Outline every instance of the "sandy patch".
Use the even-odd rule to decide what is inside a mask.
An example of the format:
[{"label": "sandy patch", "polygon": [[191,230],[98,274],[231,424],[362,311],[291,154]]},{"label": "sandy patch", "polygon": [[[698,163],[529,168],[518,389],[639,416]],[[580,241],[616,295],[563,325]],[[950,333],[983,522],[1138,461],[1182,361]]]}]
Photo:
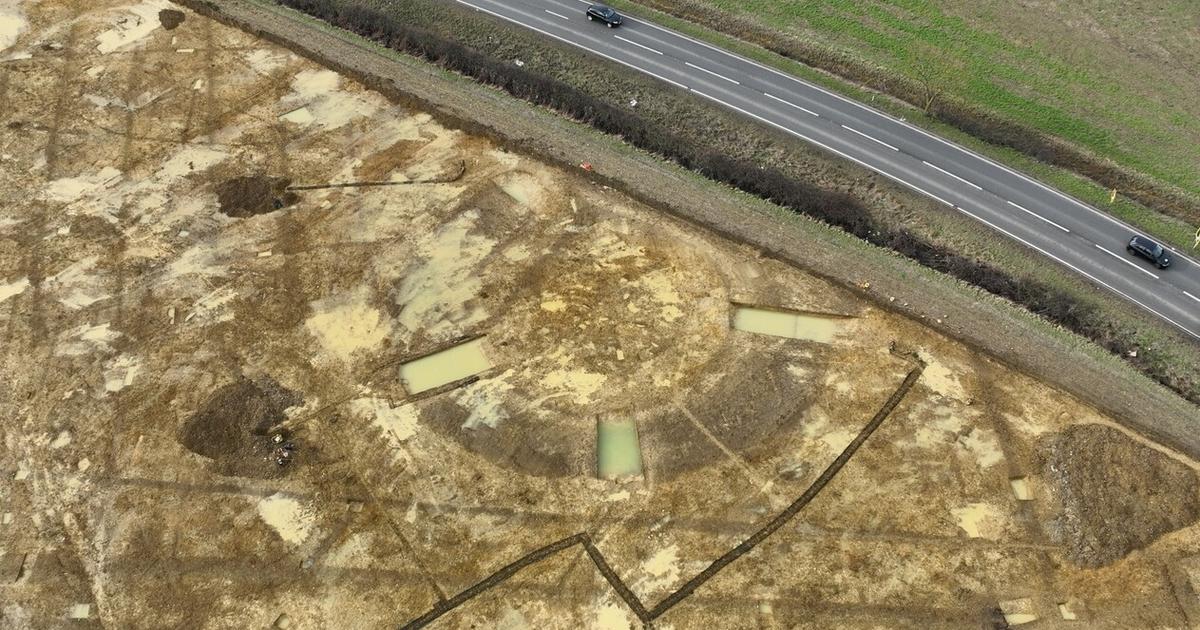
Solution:
[{"label": "sandy patch", "polygon": [[16,295],[23,293],[30,283],[27,278],[22,278],[5,284],[0,284],[0,303]]},{"label": "sandy patch", "polygon": [[415,407],[411,405],[404,405],[392,407],[388,400],[376,398],[360,398],[351,401],[351,410],[362,417],[371,419],[372,425],[381,430],[392,444],[398,445],[415,435],[418,424],[418,413]]},{"label": "sandy patch", "polygon": [[124,13],[113,20],[114,27],[97,36],[97,50],[104,55],[141,41],[161,26],[158,15],[161,10],[168,9],[174,6],[167,0],[150,0],[141,4],[123,8]]},{"label": "sandy patch", "polygon": [[88,273],[95,269],[98,257],[92,256],[79,260],[46,280],[47,290],[57,294],[59,302],[70,309],[77,310],[88,306],[94,303],[109,298],[108,294],[99,289],[104,284],[98,274]]},{"label": "sandy patch", "polygon": [[111,350],[110,344],[119,337],[120,333],[111,329],[108,323],[97,325],[82,325],[64,333],[60,338],[62,340],[56,348],[56,354],[62,356],[78,356]]},{"label": "sandy patch", "polygon": [[141,362],[138,358],[127,355],[122,355],[108,362],[104,371],[105,391],[109,393],[118,392],[131,384],[136,376],[141,370]]},{"label": "sandy patch", "polygon": [[609,603],[595,610],[595,615],[592,622],[589,626],[591,630],[628,630],[633,627],[629,614],[625,608],[619,604],[615,603]]},{"label": "sandy patch", "polygon": [[122,173],[114,167],[106,166],[98,172],[93,174],[62,178],[51,181],[47,184],[42,193],[42,197],[49,201],[68,203],[75,201],[87,195],[92,195],[100,191],[111,187],[117,183]]},{"label": "sandy patch", "polygon": [[309,69],[296,74],[291,85],[293,92],[281,100],[280,104],[286,112],[306,107],[313,122],[320,126],[331,129],[340,127],[355,119],[374,114],[382,105],[382,99],[375,94],[367,95],[339,90],[341,82],[339,75],[333,71],[321,69]]},{"label": "sandy patch", "polygon": [[0,52],[14,45],[19,37],[28,27],[28,23],[21,9],[20,0],[0,0]]},{"label": "sandy patch", "polygon": [[1003,533],[1003,514],[994,506],[987,503],[978,502],[968,504],[962,507],[954,508],[950,510],[958,525],[970,538],[978,538],[997,539]]},{"label": "sandy patch", "polygon": [[314,526],[314,515],[295,499],[277,493],[259,501],[257,505],[258,512],[263,521],[273,529],[286,542],[297,545],[302,544],[309,536]]},{"label": "sandy patch", "polygon": [[501,421],[509,417],[504,404],[514,386],[505,379],[512,374],[511,370],[494,378],[478,381],[454,393],[454,400],[461,406],[470,412],[468,418],[461,426],[465,429],[474,429],[484,426],[496,428]]},{"label": "sandy patch", "polygon": [[918,352],[920,358],[927,364],[920,379],[925,385],[938,394],[950,398],[966,402],[968,398],[962,385],[957,375],[963,371],[953,370],[944,363],[937,360],[927,351],[923,349]]},{"label": "sandy patch", "polygon": [[344,361],[348,361],[356,352],[375,350],[391,333],[392,326],[379,310],[369,305],[367,291],[363,289],[349,294],[329,297],[312,303],[314,313],[305,323],[306,328],[315,336],[326,351]]},{"label": "sandy patch", "polygon": [[405,275],[397,294],[396,301],[402,308],[399,318],[399,324],[410,333],[422,330],[433,337],[453,331],[466,331],[486,317],[485,311],[479,306],[467,309],[466,304],[478,295],[482,284],[475,270],[491,252],[497,242],[485,236],[471,234],[478,218],[478,211],[473,210],[462,214],[440,228],[432,241],[425,243],[420,253],[424,262]]},{"label": "sandy patch", "polygon": [[580,368],[573,369],[560,369],[551,371],[545,374],[541,381],[546,388],[568,394],[577,405],[588,405],[591,401],[591,397],[602,388],[608,377],[603,374],[590,372]]}]

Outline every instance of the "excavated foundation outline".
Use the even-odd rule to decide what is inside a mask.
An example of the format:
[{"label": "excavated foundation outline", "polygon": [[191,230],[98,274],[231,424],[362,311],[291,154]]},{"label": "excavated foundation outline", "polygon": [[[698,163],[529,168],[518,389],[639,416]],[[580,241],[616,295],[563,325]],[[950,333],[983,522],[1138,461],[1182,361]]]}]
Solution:
[{"label": "excavated foundation outline", "polygon": [[403,630],[413,630],[424,627],[473,598],[502,583],[523,569],[573,546],[581,545],[598,570],[645,627],[649,628],[655,620],[680,603],[724,568],[753,549],[794,517],[824,489],[898,405],[920,377],[925,366],[917,359],[915,366],[867,424],[800,497],[753,534],[715,560],[706,568],[651,608],[647,608],[610,566],[587,532],[581,532],[551,543],[526,554],[452,597],[438,601],[433,608],[402,626]]}]

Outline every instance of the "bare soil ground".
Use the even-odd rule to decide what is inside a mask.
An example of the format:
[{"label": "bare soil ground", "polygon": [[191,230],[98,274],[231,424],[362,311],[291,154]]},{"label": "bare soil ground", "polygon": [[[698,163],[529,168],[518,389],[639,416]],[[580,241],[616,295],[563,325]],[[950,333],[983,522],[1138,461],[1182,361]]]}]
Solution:
[{"label": "bare soil ground", "polygon": [[[843,468],[800,514],[661,617],[663,627],[977,627],[1036,617],[1043,627],[1178,627],[1195,622],[1200,526],[1195,523],[1195,461],[1119,428],[1093,408],[814,275],[647,207],[605,186],[438,123],[273,45],[189,12],[160,20],[167,2],[23,4],[15,50],[31,54],[0,66],[7,109],[0,137],[0,507],[0,626],[395,628],[542,546],[583,532],[632,594],[649,606],[663,599],[794,501],[839,457],[912,369],[909,350],[926,363],[918,382]],[[435,627],[627,628],[637,619],[581,546],[549,556],[445,613]],[[481,338],[490,367],[475,377],[411,396],[399,380],[398,365],[467,338]],[[831,343],[752,334],[730,326],[737,303],[840,316]],[[644,474],[612,481],[597,475],[597,420],[631,418],[637,423]],[[1079,557],[1067,522],[1108,547],[1102,563]],[[1093,529],[1118,515],[1138,532],[1114,541]],[[393,185],[285,190],[366,179]],[[295,446],[288,464],[278,465],[276,435]],[[1097,487],[1114,475],[1126,493]]]}]

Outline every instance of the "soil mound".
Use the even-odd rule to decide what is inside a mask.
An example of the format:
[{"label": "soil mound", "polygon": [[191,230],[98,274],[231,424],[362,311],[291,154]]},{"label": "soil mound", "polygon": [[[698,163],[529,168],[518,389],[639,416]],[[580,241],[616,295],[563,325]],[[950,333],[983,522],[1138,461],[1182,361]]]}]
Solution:
[{"label": "soil mound", "polygon": [[162,9],[158,15],[161,26],[166,30],[172,30],[178,27],[185,19],[185,14],[181,11],[170,9]]},{"label": "soil mound", "polygon": [[1197,493],[1195,471],[1149,447],[1134,441],[1118,430],[1100,425],[1075,425],[1049,439],[1044,446],[1045,477],[1049,486],[1062,503],[1062,512],[1049,525],[1051,537],[1066,546],[1068,559],[1084,568],[1104,566],[1148,545],[1162,535],[1191,524],[1200,516],[1200,497]]},{"label": "soil mound", "polygon": [[284,410],[303,401],[299,395],[284,388],[269,378],[256,382],[243,378],[219,389],[210,396],[201,409],[186,421],[180,436],[181,443],[190,450],[213,460],[216,470],[222,474],[255,477],[276,477],[282,475],[288,467],[277,464],[272,454],[280,446],[274,442],[270,429],[285,418]]},{"label": "soil mound", "polygon": [[285,191],[291,181],[285,178],[257,175],[237,177],[226,180],[215,186],[221,212],[231,217],[244,218],[270,212],[293,205],[298,199],[296,193]]}]

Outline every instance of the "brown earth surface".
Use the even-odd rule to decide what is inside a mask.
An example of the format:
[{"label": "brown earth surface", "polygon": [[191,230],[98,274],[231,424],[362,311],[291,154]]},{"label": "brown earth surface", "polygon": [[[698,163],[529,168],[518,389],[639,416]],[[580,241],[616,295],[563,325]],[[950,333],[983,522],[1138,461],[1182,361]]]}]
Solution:
[{"label": "brown earth surface", "polygon": [[[529,553],[560,539],[570,543],[451,608],[433,627],[624,628],[638,625],[630,597],[651,609],[811,490],[799,513],[658,618],[659,627],[963,628],[1036,619],[1040,627],[1179,627],[1193,621],[1200,535],[1187,500],[1148,486],[1144,507],[1048,475],[1047,460],[1084,481],[1119,475],[1183,483],[1200,463],[1127,431],[1095,408],[818,275],[653,208],[602,184],[437,121],[278,47],[189,11],[170,32],[158,20],[165,1],[75,2],[23,4],[17,50],[32,54],[0,65],[0,91],[10,106],[0,140],[0,486],[0,627],[391,628],[417,618]],[[1098,493],[1143,529],[1133,551],[1092,569],[1074,565],[1071,543],[1052,536],[1054,523]],[[239,178],[352,183],[365,176],[403,185],[309,189],[288,205],[230,215],[222,211],[222,187]],[[601,423],[622,421],[636,426],[641,473],[607,474],[599,456]],[[806,314],[782,337],[777,321],[740,305]],[[877,415],[914,367],[913,352],[925,366],[889,414]],[[477,349],[439,364],[414,361],[444,348]],[[295,446],[288,464],[275,463],[275,434]],[[1145,506],[1167,510],[1165,519],[1140,513]]]}]

